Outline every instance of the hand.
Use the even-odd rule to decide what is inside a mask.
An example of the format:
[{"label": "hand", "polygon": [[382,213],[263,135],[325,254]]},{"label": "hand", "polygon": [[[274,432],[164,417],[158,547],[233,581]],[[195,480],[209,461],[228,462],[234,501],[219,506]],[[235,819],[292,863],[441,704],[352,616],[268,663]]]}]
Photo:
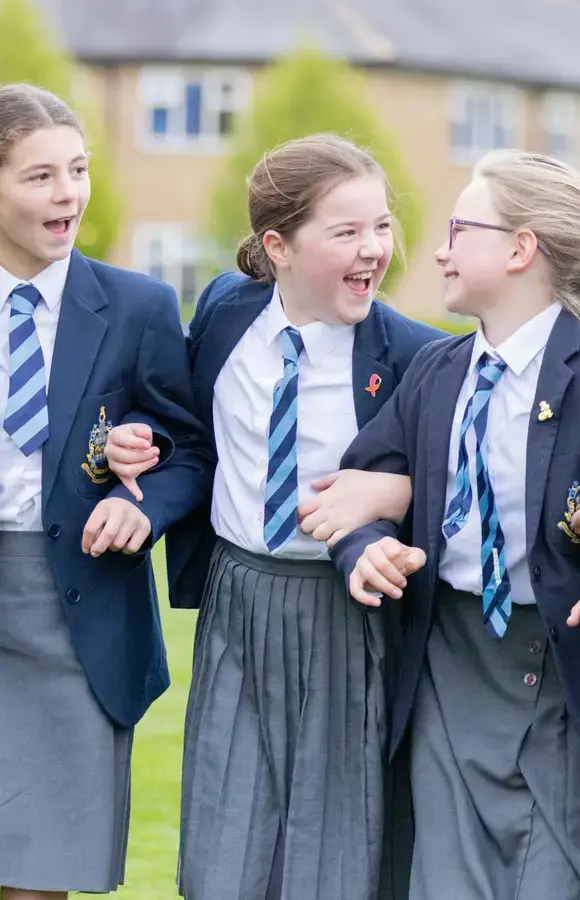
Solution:
[{"label": "hand", "polygon": [[573,514],[570,522],[570,526],[571,530],[580,535],[580,509]]},{"label": "hand", "polygon": [[389,518],[398,523],[402,520],[412,499],[410,477],[384,473],[367,472],[351,469],[329,474],[312,484],[313,489],[320,492],[300,505],[298,511],[302,531],[313,536],[317,541],[325,541],[331,547],[347,534],[357,528],[383,518]]},{"label": "hand", "polygon": [[568,626],[573,627],[577,627],[580,623],[580,600],[572,608],[569,617],[567,618],[567,622]]},{"label": "hand", "polygon": [[148,518],[132,502],[119,498],[108,498],[101,501],[94,509],[85,526],[82,538],[82,547],[83,553],[90,554],[94,557],[98,557],[108,550],[115,552],[120,551],[127,554],[137,553],[151,533],[151,524]]},{"label": "hand", "polygon": [[421,568],[426,563],[426,554],[419,548],[409,547],[390,537],[386,537],[367,546],[350,576],[349,587],[352,597],[363,605],[379,607],[382,600],[371,592],[373,591],[384,594],[394,599],[400,599],[406,584],[406,577]]},{"label": "hand", "polygon": [[139,503],[143,500],[143,494],[137,483],[136,478],[157,464],[159,456],[159,448],[151,445],[153,437],[151,428],[144,424],[125,424],[113,428],[109,434],[104,451],[110,468],[123,484],[132,494]]}]

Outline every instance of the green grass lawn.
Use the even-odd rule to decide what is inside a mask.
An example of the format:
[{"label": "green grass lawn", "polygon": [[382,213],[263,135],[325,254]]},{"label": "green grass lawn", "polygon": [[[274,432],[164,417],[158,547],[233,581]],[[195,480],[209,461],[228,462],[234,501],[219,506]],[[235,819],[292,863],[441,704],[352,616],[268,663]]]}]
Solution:
[{"label": "green grass lawn", "polygon": [[157,581],[172,680],[171,688],[150,709],[136,730],[133,758],[132,795],[132,812],[125,886],[115,895],[121,900],[177,900],[175,881],[179,826],[179,802],[183,725],[191,672],[193,636],[196,612],[184,610],[170,610],[168,606],[163,551],[159,544],[155,551]]}]

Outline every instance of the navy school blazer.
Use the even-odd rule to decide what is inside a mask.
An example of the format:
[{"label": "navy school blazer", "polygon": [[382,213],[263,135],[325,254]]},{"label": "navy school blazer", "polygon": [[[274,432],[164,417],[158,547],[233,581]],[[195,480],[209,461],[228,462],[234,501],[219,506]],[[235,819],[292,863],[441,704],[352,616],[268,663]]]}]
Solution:
[{"label": "navy school blazer", "polygon": [[[450,434],[458,395],[469,365],[474,339],[473,335],[444,340],[426,347],[416,356],[396,393],[369,425],[358,434],[340,463],[344,467],[411,475],[414,501],[401,539],[423,549],[427,555],[426,566],[409,578],[402,602],[404,634],[392,736],[392,752],[396,751],[409,723],[435,609],[445,503]],[[532,587],[553,651],[570,716],[580,731],[580,628],[570,628],[565,621],[573,604],[580,600],[580,549],[558,524],[566,521],[568,492],[580,477],[580,321],[567,312],[561,311],[546,346],[530,419],[527,445],[525,498],[527,559]],[[398,536],[395,523],[384,521],[356,530],[341,540],[330,554],[347,579],[366,545],[386,535]],[[541,416],[540,403],[548,403],[552,416]]]},{"label": "navy school blazer", "polygon": [[171,491],[171,471],[186,471],[192,486],[199,483],[196,472],[204,453],[197,445],[201,427],[193,415],[188,362],[175,294],[170,288],[147,277],[92,261],[74,250],[62,300],[48,392],[49,437],[42,450],[42,519],[49,546],[50,561],[72,640],[91,687],[105,713],[122,726],[133,726],[152,702],[168,687],[169,680],[149,551],[134,555],[108,552],[98,559],[82,554],[81,539],[84,526],[97,503],[107,496],[127,497],[127,493],[109,471],[102,451],[108,427],[153,416],[160,426],[159,443],[163,446],[165,462],[147,478],[147,495],[142,507],[152,522],[153,541],[176,519],[190,508],[191,497],[182,498]]},{"label": "navy school blazer", "polygon": [[[200,296],[187,340],[189,353],[195,412],[202,424],[204,434],[211,439],[204,458],[213,455],[211,479],[217,462],[213,428],[213,399],[216,380],[231,352],[254,321],[271,300],[273,290],[272,285],[251,279],[238,273],[224,273],[211,282]],[[366,319],[356,326],[352,363],[353,387],[356,417],[359,429],[372,419],[395,389],[416,352],[426,343],[445,336],[442,332],[407,318],[375,299]],[[210,522],[210,494],[207,501],[169,531],[166,542],[170,599],[174,607],[199,608],[216,536]],[[381,379],[380,388],[372,392],[367,390],[374,375]],[[182,491],[188,491],[187,485],[183,483]],[[174,490],[179,490],[176,480]]]}]

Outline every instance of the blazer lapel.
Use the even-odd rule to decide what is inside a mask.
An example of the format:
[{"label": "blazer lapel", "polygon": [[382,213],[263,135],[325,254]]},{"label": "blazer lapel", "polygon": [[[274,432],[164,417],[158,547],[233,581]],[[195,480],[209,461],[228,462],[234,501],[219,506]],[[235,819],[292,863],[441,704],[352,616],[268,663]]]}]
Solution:
[{"label": "blazer lapel", "polygon": [[[539,376],[534,404],[530,417],[528,436],[526,466],[526,544],[529,553],[533,546],[538,530],[549,468],[555,440],[557,435],[564,395],[574,374],[566,362],[580,350],[580,321],[563,309],[556,321],[545,349]],[[541,401],[548,402],[553,416],[543,421],[538,419]]]},{"label": "blazer lapel", "polygon": [[206,327],[196,362],[193,384],[199,411],[203,421],[213,428],[213,398],[216,379],[229,356],[246,331],[270,301],[272,296],[273,286],[251,281],[242,283],[237,289],[237,295],[233,302],[231,298],[217,304]]},{"label": "blazer lapel", "polygon": [[47,502],[53,487],[56,474],[72,424],[107,328],[107,322],[97,312],[109,305],[87,261],[74,250],[63,296],[57,330],[47,398],[49,417],[49,438],[43,449],[43,506]]},{"label": "blazer lapel", "polygon": [[415,500],[415,515],[420,515],[424,506],[427,521],[427,529],[429,546],[428,555],[436,572],[442,540],[441,528],[445,512],[446,489],[451,431],[459,393],[465,378],[471,357],[474,338],[473,336],[449,351],[436,375],[430,392],[431,402],[427,416],[425,448],[427,455],[427,496],[418,504]]},{"label": "blazer lapel", "polygon": [[368,317],[356,326],[352,364],[352,378],[355,410],[358,428],[362,429],[376,414],[379,408],[390,396],[394,389],[392,369],[379,360],[388,358],[389,348],[389,341],[384,319],[376,302],[372,304]]}]

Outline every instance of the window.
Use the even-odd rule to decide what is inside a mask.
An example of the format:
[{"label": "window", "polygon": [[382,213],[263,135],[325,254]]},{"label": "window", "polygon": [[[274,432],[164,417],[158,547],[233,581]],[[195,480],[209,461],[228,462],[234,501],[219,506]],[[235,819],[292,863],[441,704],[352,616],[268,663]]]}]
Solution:
[{"label": "window", "polygon": [[470,164],[483,154],[491,150],[513,147],[520,144],[521,124],[521,95],[517,90],[502,86],[466,83],[459,83],[453,88],[450,100],[450,134],[452,158],[459,164]]},{"label": "window", "polygon": [[134,234],[133,247],[133,262],[136,269],[168,283],[175,289],[181,306],[192,307],[198,296],[210,279],[215,270],[223,265],[224,261],[210,244],[195,238],[187,226],[177,223],[147,223],[137,227]]},{"label": "window", "polygon": [[219,142],[231,133],[235,114],[247,105],[249,94],[249,77],[247,73],[239,70],[200,71],[168,68],[147,68],[142,71],[140,85],[140,129],[142,137],[149,148],[191,147],[201,143]]},{"label": "window", "polygon": [[542,102],[541,121],[544,133],[544,147],[546,153],[564,162],[574,164],[577,160],[578,101],[575,95],[563,93],[554,92],[545,94]]}]

